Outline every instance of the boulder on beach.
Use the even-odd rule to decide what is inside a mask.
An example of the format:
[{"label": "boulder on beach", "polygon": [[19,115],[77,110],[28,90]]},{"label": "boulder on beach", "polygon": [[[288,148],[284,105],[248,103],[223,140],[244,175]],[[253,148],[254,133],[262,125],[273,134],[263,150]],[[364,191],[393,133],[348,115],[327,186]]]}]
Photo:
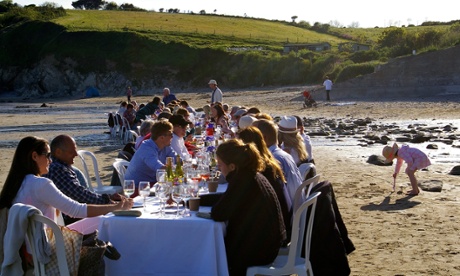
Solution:
[{"label": "boulder on beach", "polygon": [[385,157],[384,157],[380,155],[372,155],[368,158],[367,163],[368,163],[380,166],[390,166],[394,163],[393,162],[385,163]]},{"label": "boulder on beach", "polygon": [[423,191],[434,192],[440,192],[442,191],[443,183],[441,180],[427,180],[425,181],[419,182],[419,186]]},{"label": "boulder on beach", "polygon": [[456,165],[458,166],[453,167],[449,173],[449,174],[454,175],[460,175],[460,165]]}]

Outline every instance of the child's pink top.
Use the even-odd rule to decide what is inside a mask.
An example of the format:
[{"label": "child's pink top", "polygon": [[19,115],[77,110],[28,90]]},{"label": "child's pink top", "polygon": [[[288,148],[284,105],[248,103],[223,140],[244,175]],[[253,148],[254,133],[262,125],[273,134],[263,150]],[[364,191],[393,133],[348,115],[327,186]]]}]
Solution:
[{"label": "child's pink top", "polygon": [[422,169],[428,167],[431,163],[427,155],[420,150],[416,148],[411,148],[407,145],[403,145],[398,151],[396,156],[397,160],[395,171],[396,175],[399,172],[404,160],[407,164],[407,169],[415,171],[415,170]]}]

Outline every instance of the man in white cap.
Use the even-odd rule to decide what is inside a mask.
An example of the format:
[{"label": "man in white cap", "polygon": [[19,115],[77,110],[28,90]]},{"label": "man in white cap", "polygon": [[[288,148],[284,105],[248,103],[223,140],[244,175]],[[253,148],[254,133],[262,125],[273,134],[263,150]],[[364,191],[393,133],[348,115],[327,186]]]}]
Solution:
[{"label": "man in white cap", "polygon": [[211,100],[210,103],[211,105],[217,102],[223,103],[223,94],[221,90],[217,87],[217,83],[216,80],[210,80],[208,84],[209,84],[209,86],[212,90]]}]

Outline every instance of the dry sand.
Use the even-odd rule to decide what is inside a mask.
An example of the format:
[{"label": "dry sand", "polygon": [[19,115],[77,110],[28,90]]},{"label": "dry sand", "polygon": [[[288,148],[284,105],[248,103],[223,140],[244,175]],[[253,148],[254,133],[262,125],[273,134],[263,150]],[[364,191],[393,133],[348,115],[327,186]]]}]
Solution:
[{"label": "dry sand", "polygon": [[[459,199],[460,193],[459,177],[447,174],[456,163],[439,163],[435,160],[429,170],[416,173],[419,181],[436,179],[443,181],[443,189],[441,193],[423,192],[417,197],[407,197],[402,193],[391,193],[391,187],[393,167],[381,167],[365,163],[371,154],[380,154],[382,146],[359,147],[358,142],[346,145],[339,142],[317,143],[317,138],[313,138],[314,156],[321,179],[330,181],[334,186],[340,210],[356,250],[348,256],[353,275],[460,275],[460,250],[458,217],[460,217]],[[0,186],[4,184],[18,140],[28,135],[36,135],[50,140],[58,134],[66,133],[75,137],[79,148],[93,151],[97,156],[103,181],[108,184],[112,173],[111,165],[122,146],[120,142],[109,137],[106,112],[117,110],[122,97],[102,97],[90,99],[58,100],[41,100],[34,102],[20,102],[3,100],[0,116],[0,145],[3,157],[0,161]],[[309,118],[371,118],[382,122],[419,121],[433,121],[443,124],[459,121],[459,103],[433,102],[383,102],[331,103],[319,102],[319,108],[303,109],[300,100],[300,88],[285,88],[260,91],[223,92],[225,101],[231,105],[257,106],[264,112],[279,115],[297,115]],[[209,93],[176,94],[179,98],[186,99],[194,107],[203,106],[209,97]],[[397,190],[408,191],[409,180],[404,173],[398,177]],[[153,97],[133,96],[139,102],[146,102]],[[45,101],[49,107],[39,107]],[[76,159],[76,165],[81,165]]]}]

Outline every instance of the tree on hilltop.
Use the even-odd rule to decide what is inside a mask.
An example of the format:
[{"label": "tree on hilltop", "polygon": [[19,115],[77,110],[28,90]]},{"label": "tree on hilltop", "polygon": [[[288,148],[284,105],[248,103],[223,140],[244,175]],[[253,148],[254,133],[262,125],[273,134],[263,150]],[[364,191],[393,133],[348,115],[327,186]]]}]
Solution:
[{"label": "tree on hilltop", "polygon": [[76,9],[95,10],[103,9],[101,8],[107,3],[103,0],[79,0],[72,2],[72,6]]}]

